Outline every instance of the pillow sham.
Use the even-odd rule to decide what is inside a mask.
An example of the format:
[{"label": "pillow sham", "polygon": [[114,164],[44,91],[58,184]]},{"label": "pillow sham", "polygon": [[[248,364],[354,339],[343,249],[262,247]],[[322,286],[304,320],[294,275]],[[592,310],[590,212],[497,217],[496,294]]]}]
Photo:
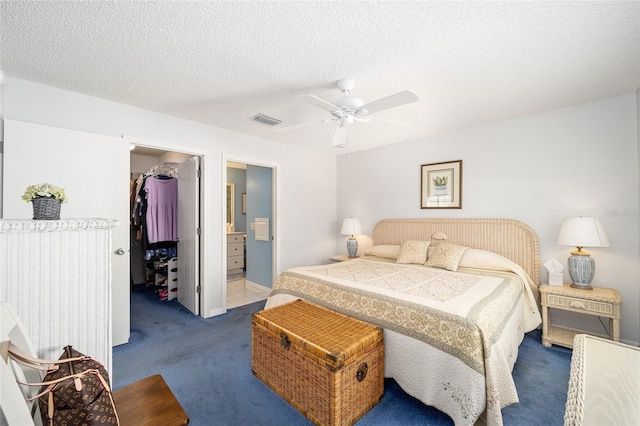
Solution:
[{"label": "pillow sham", "polygon": [[365,250],[364,255],[368,255],[373,256],[393,259],[397,259],[400,249],[400,245],[377,245]]},{"label": "pillow sham", "polygon": [[403,264],[424,264],[427,258],[427,251],[431,241],[412,240],[402,241],[396,261],[396,263]]},{"label": "pillow sham", "polygon": [[441,242],[429,253],[429,256],[424,264],[429,266],[446,269],[452,271],[457,271],[461,259],[468,247],[461,246],[449,243]]}]

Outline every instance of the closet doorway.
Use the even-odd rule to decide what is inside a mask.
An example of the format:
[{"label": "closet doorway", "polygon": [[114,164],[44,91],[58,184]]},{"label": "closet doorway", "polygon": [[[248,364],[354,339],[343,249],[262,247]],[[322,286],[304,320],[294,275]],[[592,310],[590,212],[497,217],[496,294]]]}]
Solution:
[{"label": "closet doorway", "polygon": [[229,158],[224,160],[225,180],[223,205],[225,210],[223,217],[226,236],[226,253],[223,257],[226,264],[225,277],[227,283],[225,291],[226,308],[229,309],[266,299],[270,293],[277,269],[276,263],[277,227],[277,167],[272,164],[266,164],[244,159],[233,159]]},{"label": "closet doorway", "polygon": [[154,291],[161,300],[175,300],[195,315],[200,314],[200,191],[200,156],[137,145],[130,153],[132,186],[134,193],[137,186],[133,181],[140,182],[150,178],[166,177],[176,180],[178,197],[177,212],[178,217],[176,235],[180,236],[179,240],[169,241],[155,245],[149,245],[147,236],[140,232],[136,226],[131,227],[130,255],[131,259],[131,284],[135,286],[144,285],[150,291]]}]

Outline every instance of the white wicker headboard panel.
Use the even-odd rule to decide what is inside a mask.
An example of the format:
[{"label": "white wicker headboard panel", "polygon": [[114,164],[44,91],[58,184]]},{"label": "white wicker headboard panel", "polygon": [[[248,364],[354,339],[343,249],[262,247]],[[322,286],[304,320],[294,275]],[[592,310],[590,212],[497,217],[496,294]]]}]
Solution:
[{"label": "white wicker headboard panel", "polygon": [[398,244],[405,240],[431,240],[432,235],[436,232],[441,232],[447,235],[447,242],[495,252],[513,261],[522,267],[536,284],[540,284],[540,266],[538,237],[531,227],[520,221],[509,219],[474,219],[429,218],[425,219],[387,219],[380,222],[375,226],[373,233],[373,245]]}]

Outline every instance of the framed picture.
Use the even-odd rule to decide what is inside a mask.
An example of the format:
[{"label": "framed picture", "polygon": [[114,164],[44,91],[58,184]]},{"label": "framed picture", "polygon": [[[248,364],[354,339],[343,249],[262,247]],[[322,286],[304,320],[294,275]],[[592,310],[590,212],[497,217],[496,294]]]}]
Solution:
[{"label": "framed picture", "polygon": [[421,165],[421,209],[440,208],[462,208],[462,160],[457,161],[427,164]]},{"label": "framed picture", "polygon": [[247,213],[246,206],[246,193],[242,193],[242,214],[246,214]]}]

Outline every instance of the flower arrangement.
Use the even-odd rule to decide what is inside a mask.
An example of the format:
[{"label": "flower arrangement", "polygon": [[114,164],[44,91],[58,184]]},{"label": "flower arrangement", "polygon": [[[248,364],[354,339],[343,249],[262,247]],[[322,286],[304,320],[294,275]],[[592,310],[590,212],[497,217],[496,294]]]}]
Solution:
[{"label": "flower arrangement", "polygon": [[60,188],[55,186],[48,183],[45,183],[37,185],[31,185],[27,187],[22,197],[25,202],[30,202],[34,199],[44,197],[48,197],[60,200],[62,202],[66,202],[67,198],[64,191],[64,188]]},{"label": "flower arrangement", "polygon": [[433,180],[434,187],[435,186],[446,186],[448,181],[448,177],[444,176],[446,177],[437,177],[431,180]]}]

